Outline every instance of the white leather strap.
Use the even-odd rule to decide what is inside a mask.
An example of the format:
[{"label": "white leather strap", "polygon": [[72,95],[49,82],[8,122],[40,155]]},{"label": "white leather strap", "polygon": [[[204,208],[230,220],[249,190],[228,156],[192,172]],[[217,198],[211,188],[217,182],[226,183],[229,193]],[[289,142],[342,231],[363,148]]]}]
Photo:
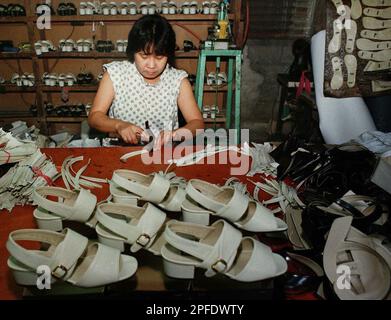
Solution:
[{"label": "white leather strap", "polygon": [[391,8],[382,9],[372,8],[367,7],[367,8],[364,9],[364,14],[368,16],[375,17],[377,17],[385,19],[391,19]]},{"label": "white leather strap", "polygon": [[361,50],[366,50],[371,51],[369,50],[375,51],[382,50],[391,49],[391,41],[379,41],[379,42],[361,38],[357,40],[357,48]]},{"label": "white leather strap", "polygon": [[358,56],[362,59],[378,61],[389,61],[391,57],[391,49],[386,49],[388,50],[376,51],[378,52],[364,51],[360,51],[358,52]]},{"label": "white leather strap", "polygon": [[353,55],[346,55],[344,58],[345,65],[346,65],[348,77],[347,80],[347,84],[349,88],[353,88],[355,86],[356,82],[357,62],[357,60],[355,56]]},{"label": "white leather strap", "polygon": [[342,87],[343,83],[342,64],[342,60],[338,57],[333,57],[332,60],[333,76],[330,83],[331,89],[336,90],[340,89]]},{"label": "white leather strap", "polygon": [[378,29],[391,28],[391,20],[375,19],[377,18],[369,17],[365,17],[362,19],[363,27],[366,29]]},{"label": "white leather strap", "polygon": [[[230,187],[226,187],[222,188],[204,181],[196,179],[190,179],[186,188],[186,192],[188,196],[201,205],[207,209],[213,211],[216,215],[235,221],[239,220],[243,215],[247,209],[249,201],[248,197],[242,194],[237,190]],[[213,195],[226,193],[229,194],[229,190],[233,190],[233,194],[231,198],[228,203],[221,202],[212,199]]]},{"label": "white leather strap", "polygon": [[[172,219],[166,226],[164,234],[166,241],[171,245],[177,249],[193,256],[201,260],[199,266],[207,270],[205,275],[209,277],[213,276],[217,273],[224,273],[229,270],[233,263],[242,237],[241,233],[223,220],[218,220],[210,227],[176,221]],[[207,244],[202,240],[208,236],[215,232],[221,232],[215,243]],[[200,241],[191,240],[186,238],[186,234],[190,236],[194,236],[200,239]]]},{"label": "white leather strap", "polygon": [[[63,234],[47,230],[31,229],[26,229],[22,230],[17,230],[10,233],[6,245],[9,252],[14,258],[35,271],[39,265],[46,265],[51,269],[52,275],[58,278],[65,279],[71,276],[72,271],[78,260],[82,255],[85,250],[88,243],[88,239],[69,229],[65,229]],[[35,251],[25,249],[16,242],[16,240],[24,240],[37,241],[50,244],[56,246],[54,251],[51,257],[39,254]]]},{"label": "white leather strap", "polygon": [[364,69],[364,72],[370,72],[384,70],[391,69],[391,60],[389,61],[378,62],[370,61],[368,62]]},{"label": "white leather strap", "polygon": [[365,29],[360,32],[361,37],[370,39],[375,40],[391,40],[391,28],[387,28],[389,29],[379,30],[375,30],[377,31],[371,30],[367,30]]},{"label": "white leather strap", "polygon": [[[106,203],[107,204],[102,204],[97,207],[97,219],[103,226],[112,232],[126,239],[127,243],[131,244],[131,251],[135,252],[143,248],[148,248],[152,245],[157,234],[165,222],[166,214],[148,202],[143,208],[135,206],[122,204]],[[126,219],[127,220],[112,217],[108,214],[114,214]],[[130,222],[125,221],[130,219]]]},{"label": "white leather strap", "polygon": [[[65,219],[74,221],[85,222],[90,218],[94,211],[97,200],[96,196],[87,190],[81,189],[78,191],[72,191],[58,187],[38,187],[33,192],[32,196],[33,200],[38,206],[43,208],[53,214],[61,217]],[[46,198],[48,196],[55,196],[62,199],[74,201],[72,205],[68,205],[63,202],[52,201]]]},{"label": "white leather strap", "polygon": [[229,202],[228,202],[226,206],[222,207],[220,210],[216,212],[216,215],[227,219],[234,222],[240,220],[243,215],[243,213],[247,210],[249,202],[249,198],[238,190],[234,188],[230,187],[224,187],[224,189],[229,190],[233,190],[233,195]]},{"label": "white leather strap", "polygon": [[387,6],[385,7],[391,6],[391,0],[362,0],[363,4],[367,6],[378,7],[382,7]]},{"label": "white leather strap", "polygon": [[136,195],[140,196],[142,200],[148,201],[156,203],[160,203],[165,197],[170,187],[170,182],[162,176],[154,173],[152,181],[150,181],[150,177],[134,171],[122,169],[113,171],[112,180],[121,187]]}]

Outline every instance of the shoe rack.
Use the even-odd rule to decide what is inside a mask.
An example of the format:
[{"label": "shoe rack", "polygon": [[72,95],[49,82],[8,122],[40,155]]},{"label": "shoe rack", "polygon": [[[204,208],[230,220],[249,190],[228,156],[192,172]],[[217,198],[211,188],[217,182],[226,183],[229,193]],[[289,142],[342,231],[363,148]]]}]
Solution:
[{"label": "shoe rack", "polygon": [[[73,39],[75,42],[80,39],[93,39],[95,44],[99,40],[110,40],[115,44],[118,39],[126,39],[129,31],[134,22],[140,18],[143,14],[111,15],[80,15],[80,6],[81,0],[72,0],[66,1],[52,0],[51,5],[57,15],[51,15],[51,29],[39,30],[37,26],[36,4],[45,3],[45,0],[9,0],[13,3],[23,5],[26,11],[26,16],[17,17],[7,16],[0,16],[0,40],[12,40],[15,48],[22,42],[30,44],[30,51],[0,53],[0,76],[7,81],[0,84],[0,127],[17,120],[22,120],[39,127],[43,133],[52,134],[65,130],[75,133],[80,133],[80,123],[88,116],[57,115],[47,114],[45,107],[46,103],[56,107],[73,107],[77,105],[86,105],[92,103],[99,84],[97,78],[102,71],[102,65],[113,61],[126,59],[126,53],[115,50],[110,52],[99,52],[95,50],[87,52],[60,52],[58,48],[60,39]],[[199,55],[199,40],[206,40],[208,33],[208,27],[212,27],[218,15],[201,13],[193,14],[176,13],[178,14],[163,14],[172,24],[177,36],[176,67],[185,70],[190,74],[196,74]],[[58,74],[72,73],[76,76],[81,73],[93,73],[95,81],[89,84],[75,84],[71,86],[48,86],[42,79],[43,74],[52,72]],[[241,43],[241,37],[243,29],[242,16],[242,0],[231,0],[229,18],[232,23],[234,37],[237,44]],[[18,73],[31,73],[35,78],[34,86],[19,86],[10,83],[11,75]],[[37,55],[34,46],[36,41],[51,40],[57,50]],[[77,9],[77,15],[61,16],[57,14],[57,8],[61,2],[73,3]],[[216,87],[205,85],[204,92],[206,93],[205,104],[216,102]],[[227,87],[219,89],[218,103],[223,107],[227,94]],[[216,122],[221,122],[221,126],[225,126],[225,120],[213,119],[209,118],[204,121],[211,126],[216,126]],[[196,48],[189,51],[182,50],[185,40],[193,42]],[[213,70],[213,62],[207,62],[207,70]],[[183,0],[176,1],[178,9],[185,1]],[[159,8],[163,0],[154,1]],[[35,104],[34,113],[30,111],[30,106]],[[139,6],[144,1],[133,1]],[[204,2],[197,0],[200,5]],[[121,4],[121,0],[115,2]]]}]

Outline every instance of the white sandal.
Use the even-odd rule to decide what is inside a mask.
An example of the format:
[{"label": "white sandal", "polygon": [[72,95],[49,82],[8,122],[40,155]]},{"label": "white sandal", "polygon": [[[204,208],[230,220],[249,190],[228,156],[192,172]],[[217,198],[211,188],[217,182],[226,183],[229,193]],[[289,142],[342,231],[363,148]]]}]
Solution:
[{"label": "white sandal", "polygon": [[[6,246],[10,254],[10,257],[7,262],[14,276],[16,282],[20,285],[36,285],[38,276],[36,269],[41,266],[48,266],[51,271],[51,281],[52,283],[62,280],[80,287],[94,287],[101,286],[120,281],[130,278],[137,271],[137,260],[133,257],[125,255],[121,255],[119,250],[97,243],[89,243],[87,238],[69,229],[65,229],[63,233],[46,230],[25,229],[10,232]],[[23,247],[15,241],[32,241],[44,243],[50,245],[47,251],[39,250],[30,250]]]},{"label": "white sandal", "polygon": [[[324,270],[328,278],[333,285],[334,289],[339,298],[345,300],[373,300],[386,299],[389,294],[391,286],[391,252],[381,244],[381,240],[368,236],[351,226],[353,217],[343,217],[335,220],[332,224],[324,250],[323,257]],[[349,271],[349,280],[344,278]],[[342,272],[340,270],[342,266],[344,268]],[[349,286],[343,285],[347,282]]]},{"label": "white sandal", "polygon": [[111,203],[98,204],[96,217],[99,223],[96,226],[96,231],[98,235],[99,242],[118,249],[122,252],[125,250],[125,243],[130,244],[130,252],[136,252],[143,248],[151,252],[156,255],[160,255],[161,248],[165,243],[162,234],[164,230],[163,226],[166,220],[166,214],[150,203],[147,203],[142,207],[131,205]]},{"label": "white sandal", "polygon": [[[214,215],[228,220],[234,223],[237,227],[247,231],[258,232],[264,232],[285,231],[287,227],[286,223],[282,220],[274,216],[270,210],[254,200],[250,199],[248,195],[242,193],[235,188],[227,186],[222,187],[197,179],[192,179],[188,181],[186,189],[187,196],[189,197],[201,207],[205,209],[203,215]],[[181,209],[187,211],[185,216],[189,216],[193,211],[189,210],[188,202]],[[194,212],[201,210],[192,208]],[[205,217],[201,219],[207,219]]]},{"label": "white sandal", "polygon": [[[72,191],[67,189],[56,187],[39,187],[34,190],[32,197],[34,203],[39,206],[34,210],[33,215],[37,223],[38,228],[56,231],[59,231],[63,229],[63,220],[77,221],[86,224],[91,227],[95,226],[96,222],[93,215],[97,201],[96,196],[86,189],[81,189],[78,191]],[[52,196],[57,197],[59,201],[53,201],[48,199],[47,196]]]},{"label": "white sandal", "polygon": [[281,275],[287,271],[287,264],[283,257],[273,253],[269,247],[250,237],[242,237],[242,233],[223,220],[219,220],[210,226],[206,226],[173,220],[166,222],[166,227],[164,232],[164,236],[167,243],[162,248],[161,253],[164,260],[164,271],[170,277],[184,279],[193,279],[196,267],[206,269],[205,276],[211,277],[219,273],[223,274],[234,280],[245,282],[252,282],[274,277]]},{"label": "white sandal", "polygon": [[169,177],[156,173],[149,175],[145,175],[138,172],[124,169],[114,170],[113,174],[112,181],[120,187],[134,195],[138,196],[140,201],[146,201],[154,203],[164,209],[175,212],[181,212],[181,203],[185,200],[186,192],[182,187],[175,185],[171,183]]}]

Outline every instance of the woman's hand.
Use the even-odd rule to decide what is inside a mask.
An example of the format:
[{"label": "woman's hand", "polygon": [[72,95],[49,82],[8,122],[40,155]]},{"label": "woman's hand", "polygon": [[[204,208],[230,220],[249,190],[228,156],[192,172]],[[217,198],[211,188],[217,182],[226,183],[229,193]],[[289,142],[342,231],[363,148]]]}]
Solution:
[{"label": "woman's hand", "polygon": [[143,136],[144,132],[142,128],[125,121],[119,120],[117,124],[115,126],[116,131],[120,136],[126,143],[137,144],[138,144],[139,140],[139,138]]}]

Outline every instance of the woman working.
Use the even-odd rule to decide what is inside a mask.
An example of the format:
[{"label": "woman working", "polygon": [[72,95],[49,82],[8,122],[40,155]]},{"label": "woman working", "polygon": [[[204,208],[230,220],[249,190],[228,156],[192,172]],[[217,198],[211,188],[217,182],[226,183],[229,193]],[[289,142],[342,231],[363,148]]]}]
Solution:
[{"label": "woman working", "polygon": [[[127,51],[128,61],[118,61],[104,65],[105,72],[99,86],[88,120],[90,126],[102,132],[116,133],[127,143],[137,144],[141,139],[148,141],[152,131],[154,138],[154,147],[159,148],[176,137],[194,135],[197,129],[204,129],[204,122],[194,97],[191,85],[187,78],[187,72],[174,68],[176,39],[174,31],[166,19],[157,15],[149,15],[141,18],[134,25],[129,34]],[[178,106],[186,121],[186,125],[180,129],[178,122]],[[146,131],[146,124],[149,124],[150,131]]]}]

